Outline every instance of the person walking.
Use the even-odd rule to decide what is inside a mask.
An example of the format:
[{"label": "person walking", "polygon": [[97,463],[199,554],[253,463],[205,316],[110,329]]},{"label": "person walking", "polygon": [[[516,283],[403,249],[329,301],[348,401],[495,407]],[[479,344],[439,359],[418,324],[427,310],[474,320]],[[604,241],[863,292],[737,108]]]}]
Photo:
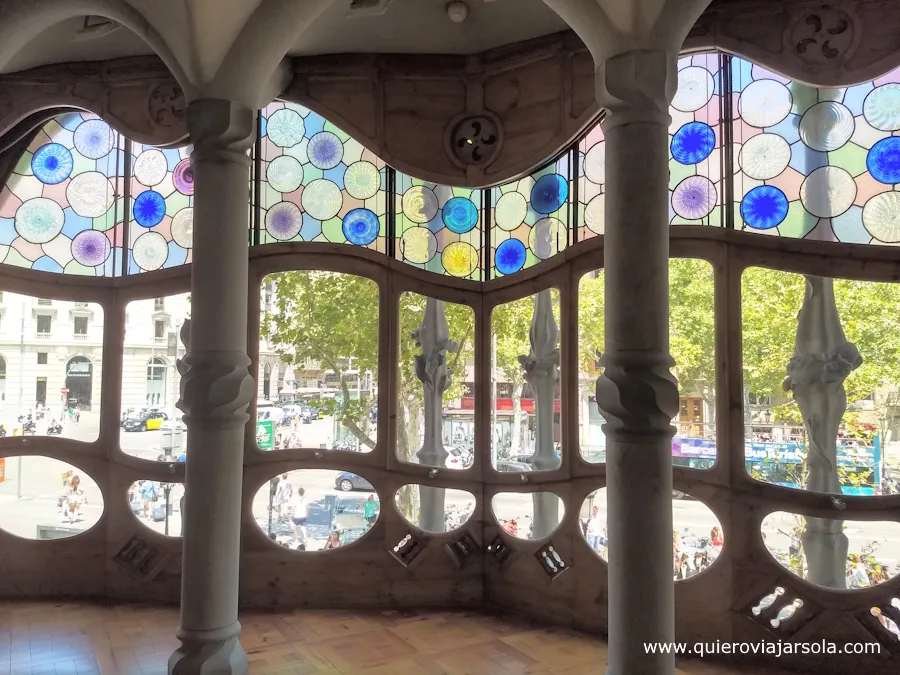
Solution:
[{"label": "person walking", "polygon": [[370,494],[368,498],[364,503],[364,516],[367,524],[367,528],[370,529],[374,524],[376,522],[380,506],[379,502],[375,497],[375,495]]},{"label": "person walking", "polygon": [[275,508],[278,520],[284,520],[288,516],[285,512],[288,504],[293,494],[293,489],[287,473],[282,474],[275,490],[274,498]]},{"label": "person walking", "polygon": [[294,545],[299,547],[301,544],[305,546],[307,539],[307,529],[308,505],[305,496],[305,489],[300,486],[290,502],[291,517],[294,534]]},{"label": "person walking", "polygon": [[79,520],[81,506],[87,503],[87,499],[84,491],[80,485],[80,478],[77,474],[71,478],[65,501],[66,507],[66,517],[69,523],[74,524]]}]

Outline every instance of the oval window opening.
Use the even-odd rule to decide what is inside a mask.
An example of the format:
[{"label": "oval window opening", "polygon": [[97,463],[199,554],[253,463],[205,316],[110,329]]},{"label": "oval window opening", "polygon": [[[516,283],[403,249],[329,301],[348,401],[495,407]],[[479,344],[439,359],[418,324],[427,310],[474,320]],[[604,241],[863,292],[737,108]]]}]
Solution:
[{"label": "oval window opening", "polygon": [[365,536],[378,519],[381,507],[379,497],[372,484],[365,478],[352,472],[328,470],[295,470],[276,475],[260,487],[253,499],[252,510],[256,524],[276,544],[295,551],[307,552],[337,549],[350,544]]},{"label": "oval window opening", "polygon": [[520,493],[516,492],[502,492],[494,495],[491,504],[494,515],[500,525],[507,534],[522,539],[544,539],[556,530],[564,515],[564,506],[562,501],[556,494],[549,492]]},{"label": "oval window opening", "polygon": [[132,514],[139,519],[143,525],[163,535],[173,537],[179,537],[183,535],[183,522],[182,518],[185,490],[183,484],[156,481],[146,479],[137,481],[130,486],[128,493],[128,500]]},{"label": "oval window opening", "polygon": [[[722,527],[714,513],[702,502],[683,492],[673,492],[673,576],[676,581],[687,579],[703,572],[710,567],[724,548],[724,536]],[[608,532],[607,527],[607,488],[601,488],[589,494],[582,504],[579,520],[581,531],[588,545],[598,556],[607,561]]]},{"label": "oval window opening", "polygon": [[24,539],[46,540],[72,537],[91,529],[100,519],[105,508],[102,492],[93,478],[78,467],[45,456],[17,456],[0,458],[0,465],[4,479],[0,484],[0,529]]},{"label": "oval window opening", "polygon": [[475,511],[476,499],[472,493],[462,490],[424,486],[417,484],[408,484],[401,487],[395,495],[395,505],[406,521],[425,531],[439,533],[455,530],[467,522]]},{"label": "oval window opening", "polygon": [[807,518],[789,512],[773,512],[764,519],[761,526],[762,538],[770,554],[786,569],[796,575],[820,586],[845,590],[866,588],[883,583],[897,575],[900,555],[900,523],[880,521],[857,521]]}]

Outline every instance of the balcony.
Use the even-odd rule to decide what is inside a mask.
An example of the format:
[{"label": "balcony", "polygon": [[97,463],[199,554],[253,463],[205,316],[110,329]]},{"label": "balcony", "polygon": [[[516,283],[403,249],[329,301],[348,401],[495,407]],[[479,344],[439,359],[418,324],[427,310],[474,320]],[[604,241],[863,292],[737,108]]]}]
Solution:
[{"label": "balcony", "polygon": [[35,337],[37,340],[48,341],[51,339],[51,333],[49,332],[36,332]]},{"label": "balcony", "polygon": [[88,339],[88,334],[86,333],[75,333],[74,332],[73,337],[75,341],[87,341]]}]

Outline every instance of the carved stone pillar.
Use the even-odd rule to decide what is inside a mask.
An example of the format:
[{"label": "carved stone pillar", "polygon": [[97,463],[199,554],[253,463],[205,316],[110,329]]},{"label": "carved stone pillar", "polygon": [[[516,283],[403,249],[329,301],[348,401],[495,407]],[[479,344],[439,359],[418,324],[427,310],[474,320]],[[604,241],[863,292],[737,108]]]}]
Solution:
[{"label": "carved stone pillar", "polygon": [[[444,302],[428,297],[422,322],[412,335],[423,352],[415,357],[416,376],[423,384],[424,442],[417,454],[420,464],[438,468],[444,468],[448,454],[443,444],[442,415],[443,405],[441,397],[450,384],[450,372],[447,366],[447,351],[455,352],[458,346],[450,340],[449,326],[446,319]],[[419,526],[426,531],[441,532],[445,530],[445,489],[422,486],[420,490],[420,511]]]},{"label": "carved stone pillar", "polygon": [[188,351],[179,365],[182,375],[179,408],[183,411],[188,433],[184,526],[180,638],[183,644],[169,659],[170,674],[246,674],[248,661],[239,643],[240,624],[237,620],[244,429],[249,419],[247,410],[255,391],[247,354],[248,247],[247,194],[250,161],[246,153],[255,136],[255,111],[225,100],[205,99],[192,102],[187,109],[188,126],[194,146],[192,157],[195,184],[194,205],[194,246],[192,272],[192,322]]},{"label": "carved stone pillar", "polygon": [[[807,276],[805,298],[799,314],[794,356],[789,362],[783,388],[792,393],[801,413],[807,434],[808,469],[807,490],[840,495],[842,492],[837,467],[837,434],[847,404],[844,381],[850,372],[862,365],[862,359],[855,345],[846,340],[836,308],[832,278]],[[830,588],[846,589],[846,568],[848,540],[844,533],[842,519],[806,518],[806,527],[801,539],[807,562],[809,581]]]},{"label": "carved stone pillar", "polygon": [[674,657],[663,654],[648,654],[644,644],[674,640],[674,594],[672,544],[672,440],[675,430],[671,423],[678,410],[678,388],[670,369],[675,363],[669,354],[668,315],[668,105],[677,55],[654,51],[634,51],[611,57],[597,72],[598,101],[609,111],[602,125],[606,140],[606,225],[604,239],[605,294],[605,347],[601,361],[604,371],[597,383],[597,400],[607,422],[602,426],[607,439],[609,673],[616,675],[660,675],[674,672]]},{"label": "carved stone pillar", "polygon": [[[556,385],[559,377],[559,352],[558,345],[559,331],[553,314],[551,289],[546,289],[535,295],[533,315],[530,330],[530,355],[518,357],[525,372],[525,379],[531,387],[535,402],[535,450],[532,456],[532,464],[537,471],[556,469],[559,463],[554,444],[553,423]],[[533,537],[538,539],[548,536],[559,523],[559,500],[552,492],[533,493]]]}]

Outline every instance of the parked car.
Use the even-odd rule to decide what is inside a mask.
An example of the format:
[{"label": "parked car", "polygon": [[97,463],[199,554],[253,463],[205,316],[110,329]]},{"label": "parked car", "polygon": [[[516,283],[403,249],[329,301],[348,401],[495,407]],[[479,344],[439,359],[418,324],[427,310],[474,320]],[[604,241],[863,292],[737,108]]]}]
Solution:
[{"label": "parked car", "polygon": [[130,432],[154,430],[159,430],[164,422],[168,419],[168,415],[164,412],[158,411],[149,411],[137,417],[128,418],[123,425],[123,429]]},{"label": "parked car", "polygon": [[533,471],[533,467],[529,464],[514,461],[504,460],[497,460],[497,471],[502,472],[515,472],[519,473]]},{"label": "parked car", "polygon": [[164,430],[175,430],[184,432],[187,428],[182,415],[179,414],[174,420],[168,418],[162,423],[160,428]]},{"label": "parked car", "polygon": [[340,472],[335,480],[335,488],[343,492],[347,492],[356,490],[363,491],[374,491],[374,486],[366,480],[356,474],[349,472]]}]

